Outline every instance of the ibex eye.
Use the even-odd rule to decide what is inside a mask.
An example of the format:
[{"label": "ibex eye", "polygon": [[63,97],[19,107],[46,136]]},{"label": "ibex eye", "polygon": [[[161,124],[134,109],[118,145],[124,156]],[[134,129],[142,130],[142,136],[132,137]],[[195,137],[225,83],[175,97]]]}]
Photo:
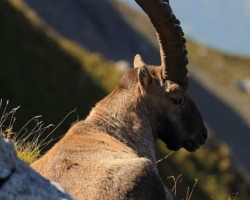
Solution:
[{"label": "ibex eye", "polygon": [[177,105],[182,103],[182,99],[176,99],[172,98],[170,99],[174,105]]}]

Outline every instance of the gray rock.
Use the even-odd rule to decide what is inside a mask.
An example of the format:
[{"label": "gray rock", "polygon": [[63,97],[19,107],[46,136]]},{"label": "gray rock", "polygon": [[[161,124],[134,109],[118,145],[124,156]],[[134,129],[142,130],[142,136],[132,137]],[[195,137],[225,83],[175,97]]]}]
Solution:
[{"label": "gray rock", "polygon": [[238,88],[247,93],[250,95],[250,79],[245,79],[235,78],[234,81],[234,83]]},{"label": "gray rock", "polygon": [[24,162],[17,158],[15,151],[14,145],[10,140],[4,139],[0,137],[0,199],[3,200],[60,200],[72,200],[73,198],[66,192],[63,189],[59,184],[50,182],[44,178],[32,169],[26,164]]}]

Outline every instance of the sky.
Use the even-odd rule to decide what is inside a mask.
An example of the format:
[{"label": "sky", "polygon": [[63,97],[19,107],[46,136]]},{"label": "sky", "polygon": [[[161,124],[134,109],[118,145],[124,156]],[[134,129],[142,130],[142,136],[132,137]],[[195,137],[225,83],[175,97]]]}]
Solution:
[{"label": "sky", "polygon": [[[181,21],[181,25],[186,35],[195,40],[210,47],[214,48],[231,53],[250,56],[250,0],[174,0],[170,0],[170,4],[174,12],[177,17]],[[119,0],[128,4],[134,8],[141,10],[136,4],[134,0]]]}]

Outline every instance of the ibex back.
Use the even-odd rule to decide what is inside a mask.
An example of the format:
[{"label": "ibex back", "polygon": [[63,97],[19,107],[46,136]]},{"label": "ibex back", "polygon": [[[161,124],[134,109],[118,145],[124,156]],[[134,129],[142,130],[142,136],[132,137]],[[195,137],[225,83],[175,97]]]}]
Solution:
[{"label": "ibex back", "polygon": [[129,70],[122,78],[114,91],[95,106],[86,119],[75,124],[61,140],[46,154],[31,166],[50,180],[59,182],[69,193],[78,199],[94,200],[118,200],[127,199],[156,200],[175,199],[174,195],[163,185],[158,175],[155,156],[155,143],[158,138],[165,142],[169,149],[176,151],[183,147],[189,151],[195,151],[206,142],[207,132],[200,114],[194,103],[189,96],[188,91],[187,61],[184,35],[180,27],[180,23],[173,14],[168,2],[157,0],[136,0],[149,17],[156,31],[159,41],[162,66],[148,66],[144,63],[139,55],[135,55],[134,69]]}]

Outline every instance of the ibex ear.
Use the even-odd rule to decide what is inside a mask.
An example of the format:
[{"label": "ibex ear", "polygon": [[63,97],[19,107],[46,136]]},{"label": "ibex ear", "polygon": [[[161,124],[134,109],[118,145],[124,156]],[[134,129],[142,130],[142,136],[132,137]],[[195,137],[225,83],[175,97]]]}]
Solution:
[{"label": "ibex ear", "polygon": [[151,75],[150,75],[148,70],[145,64],[144,66],[143,66],[139,68],[138,69],[138,76],[141,89],[145,92],[146,92],[147,88],[151,83],[152,85],[152,80],[153,82]]},{"label": "ibex ear", "polygon": [[143,61],[140,55],[138,54],[137,54],[134,59],[134,68],[140,68],[146,65]]}]

